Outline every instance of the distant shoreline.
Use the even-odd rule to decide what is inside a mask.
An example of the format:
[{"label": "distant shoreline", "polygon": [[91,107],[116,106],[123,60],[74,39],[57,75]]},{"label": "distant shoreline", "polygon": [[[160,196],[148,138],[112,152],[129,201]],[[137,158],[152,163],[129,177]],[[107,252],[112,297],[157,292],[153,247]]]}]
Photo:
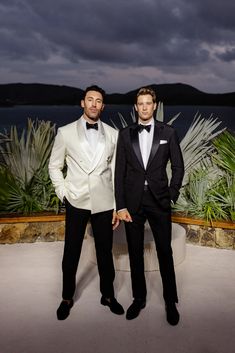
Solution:
[{"label": "distant shoreline", "polygon": [[[79,104],[83,96],[84,92],[82,89],[73,87],[35,83],[35,84],[14,83],[12,84],[0,84],[0,106],[29,105],[51,105],[73,106]],[[170,106],[181,105],[187,106],[191,105],[210,106],[235,106],[235,92],[221,93],[205,93],[189,85],[178,83],[173,84],[155,84],[149,85],[156,91],[158,101],[162,101],[166,105]],[[125,105],[129,105],[134,104],[135,99],[138,88],[126,93],[120,93],[106,94],[106,104]]]}]

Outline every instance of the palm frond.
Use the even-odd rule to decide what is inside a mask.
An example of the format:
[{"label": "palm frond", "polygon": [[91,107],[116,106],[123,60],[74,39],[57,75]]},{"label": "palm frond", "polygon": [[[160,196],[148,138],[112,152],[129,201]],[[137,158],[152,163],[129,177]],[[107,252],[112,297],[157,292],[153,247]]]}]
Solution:
[{"label": "palm frond", "polygon": [[188,182],[188,178],[189,172],[196,168],[202,160],[212,152],[213,148],[210,142],[216,136],[224,130],[216,131],[221,123],[221,122],[211,116],[209,119],[202,118],[200,114],[196,114],[194,118],[193,122],[186,133],[180,144],[183,156],[185,167],[185,174],[183,184],[184,185]]},{"label": "palm frond", "polygon": [[168,125],[172,125],[175,120],[180,116],[181,112],[178,113],[170,119],[167,123]]},{"label": "palm frond", "polygon": [[163,103],[159,101],[157,106],[156,115],[156,120],[160,121],[161,122],[165,121],[164,120],[164,110]]},{"label": "palm frond", "polygon": [[213,156],[214,160],[215,163],[232,174],[235,174],[235,138],[230,132],[226,131],[222,133],[214,139],[213,138],[212,143],[216,149],[217,153]]},{"label": "palm frond", "polygon": [[2,162],[1,174],[4,178],[4,185],[5,191],[0,187],[0,209],[11,212],[16,211],[26,213],[47,209],[51,206],[51,201],[55,196],[49,176],[48,171],[48,163],[55,134],[55,126],[48,122],[28,119],[28,123],[27,128],[22,131],[21,135],[19,135],[16,126],[11,127],[9,135],[1,135],[1,141],[0,150]]}]

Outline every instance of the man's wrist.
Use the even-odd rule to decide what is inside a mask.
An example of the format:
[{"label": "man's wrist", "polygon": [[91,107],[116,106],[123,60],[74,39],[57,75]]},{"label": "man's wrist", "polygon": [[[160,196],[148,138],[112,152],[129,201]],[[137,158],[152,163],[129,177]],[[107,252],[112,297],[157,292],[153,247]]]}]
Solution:
[{"label": "man's wrist", "polygon": [[127,211],[127,208],[124,208],[119,210],[118,209],[117,213],[125,211]]}]

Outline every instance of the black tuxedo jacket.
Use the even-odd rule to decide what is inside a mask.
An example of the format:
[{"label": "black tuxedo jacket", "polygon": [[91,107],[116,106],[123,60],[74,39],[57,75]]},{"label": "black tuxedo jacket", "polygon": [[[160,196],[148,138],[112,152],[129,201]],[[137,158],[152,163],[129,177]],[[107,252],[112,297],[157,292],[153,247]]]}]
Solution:
[{"label": "black tuxedo jacket", "polygon": [[[174,129],[170,126],[155,120],[153,142],[149,158],[146,169],[144,167],[139,144],[138,132],[136,123],[129,126],[120,131],[118,140],[117,149],[115,175],[115,186],[116,210],[127,208],[129,212],[134,213],[137,211],[140,205],[144,188],[145,179],[151,191],[155,198],[157,203],[164,209],[170,209],[171,200],[175,203],[179,195],[179,190],[181,186],[184,173],[184,164],[178,138]],[[168,180],[166,169],[168,161],[170,161],[172,174],[169,182]]]}]

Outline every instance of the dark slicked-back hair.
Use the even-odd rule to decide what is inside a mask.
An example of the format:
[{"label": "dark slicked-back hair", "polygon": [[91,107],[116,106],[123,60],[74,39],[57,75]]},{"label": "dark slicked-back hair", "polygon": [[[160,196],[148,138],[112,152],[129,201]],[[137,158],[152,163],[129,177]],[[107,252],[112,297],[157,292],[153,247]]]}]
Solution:
[{"label": "dark slicked-back hair", "polygon": [[142,87],[142,89],[141,87],[137,93],[136,98],[136,102],[137,104],[137,100],[139,96],[144,95],[151,95],[153,99],[153,102],[156,103],[157,101],[156,94],[154,90],[150,87]]},{"label": "dark slicked-back hair", "polygon": [[96,85],[92,85],[88,87],[87,87],[84,92],[83,99],[85,99],[85,97],[87,93],[87,92],[91,91],[95,91],[100,93],[102,95],[103,101],[104,103],[105,97],[105,91],[100,87]]}]

